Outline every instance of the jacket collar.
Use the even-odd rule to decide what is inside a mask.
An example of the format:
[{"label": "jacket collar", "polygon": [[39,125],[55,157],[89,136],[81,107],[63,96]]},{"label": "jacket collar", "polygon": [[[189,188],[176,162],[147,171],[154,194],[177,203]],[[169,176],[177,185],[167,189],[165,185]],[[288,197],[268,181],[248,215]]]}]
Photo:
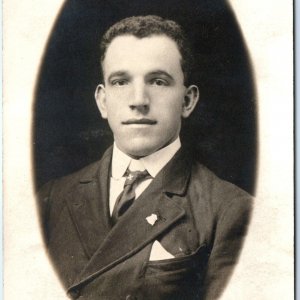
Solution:
[{"label": "jacket collar", "polygon": [[71,217],[74,223],[84,249],[88,257],[91,257],[96,250],[107,235],[111,228],[108,204],[109,186],[109,174],[111,158],[112,148],[109,148],[104,154],[100,161],[84,169],[82,174],[77,182],[73,187],[71,191],[67,196],[66,201]]},{"label": "jacket collar", "polygon": [[99,175],[103,175],[103,172],[107,173],[109,171],[111,162],[112,155],[112,151],[113,147],[111,146],[106,150],[98,164],[95,164],[92,169],[86,169],[86,170],[79,179],[79,183],[84,184],[96,181],[99,179]]},{"label": "jacket collar", "polygon": [[191,161],[188,156],[184,149],[180,149],[174,156],[171,160],[161,171],[163,180],[162,183],[162,190],[166,193],[181,195],[185,194],[191,171]]},{"label": "jacket collar", "polygon": [[[188,157],[187,152],[181,148],[176,152],[174,156],[158,174],[163,173],[162,179],[163,178],[162,184],[161,186],[164,192],[172,194],[183,195],[185,192],[187,185],[187,181],[189,180],[189,176],[191,165],[191,161]],[[112,146],[107,149],[99,163],[93,170],[87,170],[80,178],[79,183],[84,184],[92,182],[97,182],[99,179],[99,177],[108,179],[110,167],[112,156],[113,147]]]}]

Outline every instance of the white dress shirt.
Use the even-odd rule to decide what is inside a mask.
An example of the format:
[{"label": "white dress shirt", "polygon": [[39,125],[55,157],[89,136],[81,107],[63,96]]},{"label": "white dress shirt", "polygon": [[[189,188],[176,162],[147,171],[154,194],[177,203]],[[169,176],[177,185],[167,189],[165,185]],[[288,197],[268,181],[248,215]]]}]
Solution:
[{"label": "white dress shirt", "polygon": [[152,178],[146,180],[140,183],[135,190],[136,198],[146,189],[159,172],[171,159],[180,148],[181,144],[179,136],[174,142],[152,154],[148,156],[141,158],[137,160],[130,157],[124,153],[117,147],[115,142],[113,147],[112,166],[112,175],[110,179],[110,192],[109,201],[110,213],[111,215],[117,198],[123,190],[126,178],[124,175],[128,167],[132,171],[142,171],[146,169]]}]

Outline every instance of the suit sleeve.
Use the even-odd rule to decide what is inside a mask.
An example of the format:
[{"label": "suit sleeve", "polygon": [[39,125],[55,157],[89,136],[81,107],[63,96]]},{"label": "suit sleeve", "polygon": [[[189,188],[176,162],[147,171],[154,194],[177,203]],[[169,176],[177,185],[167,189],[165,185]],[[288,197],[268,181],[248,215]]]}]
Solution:
[{"label": "suit sleeve", "polygon": [[249,196],[241,198],[236,198],[231,201],[220,214],[217,220],[214,239],[208,263],[208,266],[204,283],[204,299],[207,300],[218,299],[227,283],[235,265],[236,265],[245,236],[246,236],[248,224],[250,220],[252,207],[252,198]]}]

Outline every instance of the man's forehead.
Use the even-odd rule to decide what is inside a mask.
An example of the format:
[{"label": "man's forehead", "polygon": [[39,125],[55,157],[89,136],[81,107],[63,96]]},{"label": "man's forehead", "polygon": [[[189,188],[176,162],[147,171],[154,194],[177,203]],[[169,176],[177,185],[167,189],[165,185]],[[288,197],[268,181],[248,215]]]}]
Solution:
[{"label": "man's forehead", "polygon": [[166,65],[170,64],[180,66],[181,56],[177,46],[176,42],[166,35],[162,34],[163,35],[152,35],[147,37],[139,38],[133,35],[124,35],[118,36],[112,40],[111,44],[108,46],[103,64],[105,68],[112,66],[117,62],[120,64],[135,64],[139,62],[145,64],[153,64],[157,63],[157,67],[162,64]]}]

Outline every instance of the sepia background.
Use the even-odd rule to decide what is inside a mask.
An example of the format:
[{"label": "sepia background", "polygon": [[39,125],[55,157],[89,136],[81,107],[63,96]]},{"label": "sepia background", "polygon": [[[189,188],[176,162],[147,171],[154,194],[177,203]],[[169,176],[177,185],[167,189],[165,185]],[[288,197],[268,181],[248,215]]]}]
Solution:
[{"label": "sepia background", "polygon": [[[255,209],[247,240],[238,265],[228,286],[221,299],[293,299],[293,115],[293,28],[292,0],[282,0],[248,1],[230,0],[231,4],[239,22],[247,44],[253,65],[257,88],[258,122],[258,170]],[[4,18],[3,40],[4,44],[4,100],[3,104],[4,120],[4,254],[5,299],[67,299],[45,255],[41,241],[35,207],[32,154],[32,128],[34,91],[39,69],[47,41],[57,15],[64,2],[60,0],[28,0],[24,1],[4,0],[3,8]]]}]

